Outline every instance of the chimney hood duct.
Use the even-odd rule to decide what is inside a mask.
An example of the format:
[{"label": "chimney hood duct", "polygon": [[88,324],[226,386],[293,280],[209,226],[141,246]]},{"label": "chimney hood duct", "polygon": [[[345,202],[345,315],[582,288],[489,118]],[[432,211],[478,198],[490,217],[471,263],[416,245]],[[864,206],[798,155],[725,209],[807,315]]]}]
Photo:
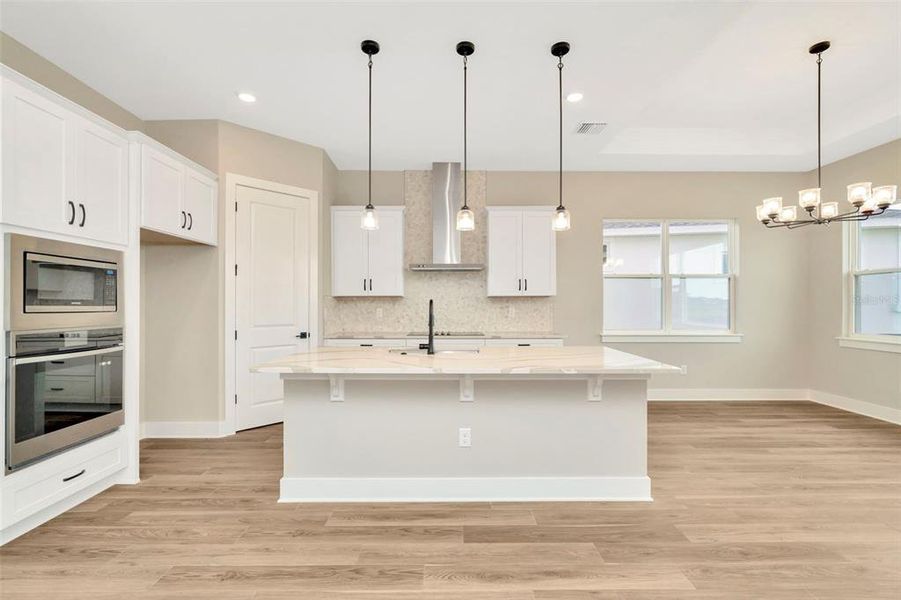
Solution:
[{"label": "chimney hood duct", "polygon": [[462,205],[462,176],[460,163],[433,163],[432,172],[432,263],[414,263],[409,266],[412,271],[482,271],[485,265],[462,263],[461,242],[460,232],[456,228],[456,214]]}]

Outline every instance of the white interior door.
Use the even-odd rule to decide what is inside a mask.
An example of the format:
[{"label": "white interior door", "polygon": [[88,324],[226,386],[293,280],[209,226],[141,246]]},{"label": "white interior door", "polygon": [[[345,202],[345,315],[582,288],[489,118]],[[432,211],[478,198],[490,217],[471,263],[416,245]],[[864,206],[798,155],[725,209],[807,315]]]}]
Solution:
[{"label": "white interior door", "polygon": [[283,418],[283,385],[278,375],[250,372],[254,365],[310,349],[310,304],[311,242],[310,238],[311,198],[246,186],[237,185],[236,243],[236,338],[235,342],[236,392],[236,429],[241,430],[278,422]]}]

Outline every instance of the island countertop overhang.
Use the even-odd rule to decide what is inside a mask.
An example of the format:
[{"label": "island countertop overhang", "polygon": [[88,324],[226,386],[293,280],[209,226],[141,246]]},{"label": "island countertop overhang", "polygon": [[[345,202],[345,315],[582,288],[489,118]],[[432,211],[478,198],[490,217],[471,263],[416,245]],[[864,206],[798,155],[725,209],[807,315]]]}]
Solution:
[{"label": "island countertop overhang", "polygon": [[284,377],[294,375],[387,375],[410,376],[458,375],[613,376],[650,376],[660,374],[678,374],[682,371],[677,367],[603,346],[566,346],[548,348],[538,347],[480,348],[478,352],[460,352],[431,355],[410,352],[406,354],[396,350],[385,348],[318,348],[311,352],[298,354],[255,366],[253,371],[280,374]]}]

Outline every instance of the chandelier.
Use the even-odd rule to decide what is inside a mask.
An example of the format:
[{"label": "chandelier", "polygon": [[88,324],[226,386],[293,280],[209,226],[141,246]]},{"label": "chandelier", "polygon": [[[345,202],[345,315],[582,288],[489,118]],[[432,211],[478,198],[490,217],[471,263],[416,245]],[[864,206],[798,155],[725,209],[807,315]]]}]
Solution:
[{"label": "chandelier", "polygon": [[[871,182],[859,182],[847,186],[847,199],[852,209],[841,213],[837,202],[821,202],[821,75],[822,55],[831,45],[829,41],[822,41],[809,47],[809,53],[817,57],[817,187],[799,191],[799,206],[782,206],[782,197],[766,198],[756,209],[757,219],[768,228],[794,228],[817,224],[827,224],[837,221],[862,221],[885,212],[896,201],[897,185],[885,185],[873,187]],[[798,207],[808,213],[802,216]]]}]

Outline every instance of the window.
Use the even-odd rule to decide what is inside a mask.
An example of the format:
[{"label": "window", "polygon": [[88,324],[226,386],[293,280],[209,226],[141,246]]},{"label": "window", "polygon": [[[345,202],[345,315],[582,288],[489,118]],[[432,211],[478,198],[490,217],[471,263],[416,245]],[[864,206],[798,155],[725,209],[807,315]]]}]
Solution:
[{"label": "window", "polygon": [[846,337],[843,345],[876,349],[869,345],[857,346],[852,342],[859,341],[897,345],[901,345],[901,203],[892,206],[884,213],[864,221],[849,223],[846,239],[848,272],[846,284]]},{"label": "window", "polygon": [[627,341],[634,336],[645,342],[649,337],[662,336],[668,338],[695,337],[694,341],[707,341],[705,336],[720,338],[712,341],[723,341],[734,332],[735,253],[734,249],[735,225],[732,221],[670,220],[605,220],[603,224],[604,283],[603,306],[604,338],[609,341]]}]

